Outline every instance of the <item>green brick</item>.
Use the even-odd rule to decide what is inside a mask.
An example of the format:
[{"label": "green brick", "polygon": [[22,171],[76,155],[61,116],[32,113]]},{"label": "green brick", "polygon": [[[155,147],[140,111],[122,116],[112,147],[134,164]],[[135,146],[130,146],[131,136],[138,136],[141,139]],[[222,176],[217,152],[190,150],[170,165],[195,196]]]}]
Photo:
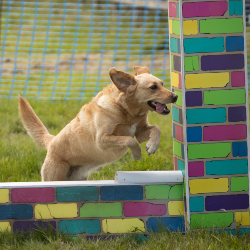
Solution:
[{"label": "green brick", "polygon": [[178,95],[178,100],[177,98],[176,105],[183,107],[182,106],[182,92],[180,91],[175,90],[174,92]]},{"label": "green brick", "polygon": [[174,20],[172,21],[173,29],[173,34],[178,35],[180,35],[180,21],[176,20]]},{"label": "green brick", "polygon": [[203,228],[223,227],[228,227],[233,223],[234,219],[234,214],[231,212],[227,212],[229,213],[221,212],[223,213],[219,213],[199,214],[192,214],[190,217],[190,225],[192,229]]},{"label": "green brick", "polygon": [[122,204],[120,202],[116,202],[112,203],[84,203],[80,209],[80,217],[118,217],[122,216]]},{"label": "green brick", "polygon": [[182,184],[180,185],[175,185],[171,187],[169,194],[169,199],[183,199],[183,186]]},{"label": "green brick", "polygon": [[192,144],[188,145],[188,159],[197,159],[216,158],[222,158],[226,157],[230,154],[231,150],[231,143],[208,143],[206,144]]},{"label": "green brick", "polygon": [[190,57],[184,57],[184,67],[186,72],[195,71],[199,71],[199,57],[197,56],[194,56]]},{"label": "green brick", "polygon": [[180,143],[176,141],[174,141],[174,155],[181,157],[182,157],[181,143]]},{"label": "green brick", "polygon": [[234,192],[245,191],[249,191],[249,180],[247,176],[243,177],[232,177],[231,180],[231,191]]},{"label": "green brick", "polygon": [[200,33],[203,34],[216,34],[235,33],[242,33],[243,31],[243,19],[241,18],[231,18],[229,19],[212,19],[200,20]]},{"label": "green brick", "polygon": [[246,96],[245,89],[236,89],[232,90],[222,90],[208,91],[204,91],[204,104],[207,105],[220,105],[239,104],[245,104],[246,102]]},{"label": "green brick", "polygon": [[145,186],[145,193],[146,199],[168,199],[170,190],[171,187],[168,185],[148,185],[150,186]]}]

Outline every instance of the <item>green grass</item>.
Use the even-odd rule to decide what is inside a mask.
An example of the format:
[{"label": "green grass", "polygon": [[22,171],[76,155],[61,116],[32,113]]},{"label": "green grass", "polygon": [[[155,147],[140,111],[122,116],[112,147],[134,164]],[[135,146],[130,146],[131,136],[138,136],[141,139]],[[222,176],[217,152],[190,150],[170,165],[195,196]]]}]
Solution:
[{"label": "green grass", "polygon": [[219,232],[202,230],[191,231],[185,235],[179,232],[175,233],[167,232],[151,233],[145,237],[142,235],[125,235],[116,237],[112,239],[95,239],[89,240],[84,236],[72,237],[62,234],[54,234],[52,230],[44,230],[39,228],[35,231],[22,234],[4,232],[0,232],[0,249],[6,250],[23,249],[52,250],[56,249],[71,250],[90,249],[111,250],[109,249],[125,250],[136,249],[141,250],[164,249],[172,250],[173,249],[199,249],[203,250],[208,249],[212,250],[225,249],[233,249],[237,250],[242,249],[250,249],[250,235],[232,235],[223,231]]}]

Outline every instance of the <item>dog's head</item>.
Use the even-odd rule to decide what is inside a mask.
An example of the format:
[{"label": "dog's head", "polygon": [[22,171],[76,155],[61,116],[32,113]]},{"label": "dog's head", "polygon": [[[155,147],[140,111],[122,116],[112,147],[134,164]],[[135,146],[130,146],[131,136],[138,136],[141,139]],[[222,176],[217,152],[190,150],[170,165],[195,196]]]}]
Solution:
[{"label": "dog's head", "polygon": [[141,106],[144,110],[155,111],[162,115],[166,115],[170,113],[170,111],[165,104],[176,102],[178,97],[176,94],[170,91],[163,87],[163,81],[156,77],[151,74],[148,68],[135,66],[134,69],[135,76],[121,71],[117,71],[115,68],[111,68],[109,72],[110,77],[112,81],[120,91],[125,93],[128,97],[130,101],[136,103]]}]

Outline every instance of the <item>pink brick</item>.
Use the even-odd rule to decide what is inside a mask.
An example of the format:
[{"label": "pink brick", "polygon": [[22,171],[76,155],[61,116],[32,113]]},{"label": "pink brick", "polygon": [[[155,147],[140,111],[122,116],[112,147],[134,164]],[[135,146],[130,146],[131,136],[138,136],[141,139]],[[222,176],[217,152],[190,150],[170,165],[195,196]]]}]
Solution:
[{"label": "pink brick", "polygon": [[182,77],[180,73],[179,76],[179,89],[182,89]]},{"label": "pink brick", "polygon": [[178,140],[183,142],[184,141],[183,138],[183,127],[176,125],[175,126],[175,138]]},{"label": "pink brick", "polygon": [[126,217],[137,216],[162,216],[166,214],[166,205],[164,204],[153,204],[146,202],[125,202],[124,205],[124,214]]},{"label": "pink brick", "polygon": [[16,189],[12,189],[11,192],[12,202],[15,203],[20,203],[39,202],[53,202],[54,200],[54,188],[20,188]]},{"label": "pink brick", "polygon": [[195,17],[200,17],[219,16],[223,16],[224,14],[227,10],[227,1],[210,1],[206,2],[193,2],[183,3],[183,16],[184,18]]},{"label": "pink brick", "polygon": [[233,87],[244,86],[245,86],[245,73],[244,71],[241,71],[237,72],[231,72],[231,84]]},{"label": "pink brick", "polygon": [[177,17],[177,3],[169,2],[169,16],[172,17]]},{"label": "pink brick", "polygon": [[204,162],[200,161],[198,162],[189,162],[188,165],[188,169],[189,177],[193,177],[204,176]]},{"label": "pink brick", "polygon": [[232,125],[214,126],[204,127],[203,130],[203,137],[204,141],[211,141],[228,140],[232,140],[245,139],[247,135],[247,128],[245,124],[241,124],[237,125]]}]

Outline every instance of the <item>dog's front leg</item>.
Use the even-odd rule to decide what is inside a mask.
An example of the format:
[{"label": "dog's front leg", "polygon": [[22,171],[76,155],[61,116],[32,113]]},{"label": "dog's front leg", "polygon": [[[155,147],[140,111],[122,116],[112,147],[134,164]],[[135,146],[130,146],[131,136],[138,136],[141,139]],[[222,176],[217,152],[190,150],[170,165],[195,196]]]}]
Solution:
[{"label": "dog's front leg", "polygon": [[97,140],[98,146],[100,149],[105,150],[114,150],[120,148],[128,148],[130,149],[132,158],[137,161],[141,159],[141,149],[139,145],[135,139],[129,136],[120,136],[110,135],[104,134],[106,135],[99,136]]},{"label": "dog's front leg", "polygon": [[160,136],[161,132],[160,128],[156,125],[152,126],[146,126],[142,129],[140,130],[136,133],[136,137],[139,143],[141,143],[147,141],[148,141],[146,145],[146,149],[148,153],[148,155],[154,154],[158,148],[160,143]]}]

